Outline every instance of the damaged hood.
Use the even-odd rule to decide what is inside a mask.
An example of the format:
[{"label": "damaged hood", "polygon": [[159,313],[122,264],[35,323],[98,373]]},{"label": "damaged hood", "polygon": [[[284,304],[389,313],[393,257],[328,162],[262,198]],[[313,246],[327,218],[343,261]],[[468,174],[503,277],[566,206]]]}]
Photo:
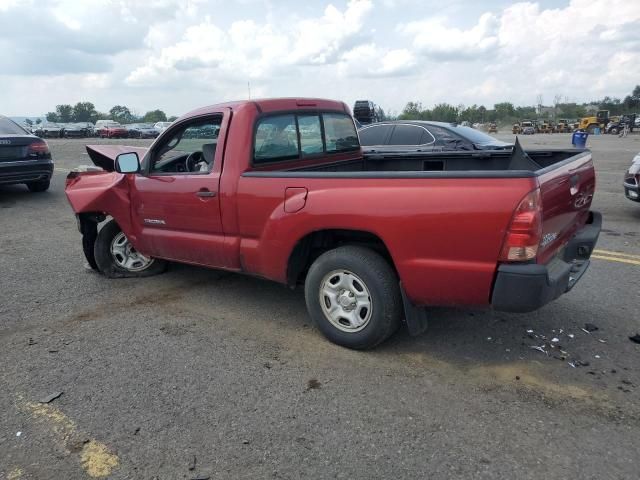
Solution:
[{"label": "damaged hood", "polygon": [[118,145],[87,145],[86,148],[88,154],[94,164],[103,169],[110,172],[115,170],[115,160],[117,156],[123,153],[129,153],[133,152],[137,153],[141,162],[149,149],[146,147],[142,147]]}]

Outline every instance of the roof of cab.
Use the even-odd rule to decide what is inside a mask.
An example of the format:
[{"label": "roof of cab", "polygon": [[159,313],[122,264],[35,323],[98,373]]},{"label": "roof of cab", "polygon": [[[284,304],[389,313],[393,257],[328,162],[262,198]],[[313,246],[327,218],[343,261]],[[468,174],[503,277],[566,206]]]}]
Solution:
[{"label": "roof of cab", "polygon": [[199,108],[182,115],[179,120],[187,118],[219,112],[223,109],[231,109],[236,111],[249,106],[256,108],[261,112],[273,112],[285,110],[310,109],[317,109],[339,111],[350,113],[349,109],[344,102],[332,100],[315,98],[295,98],[277,98],[235,101],[216,104]]}]

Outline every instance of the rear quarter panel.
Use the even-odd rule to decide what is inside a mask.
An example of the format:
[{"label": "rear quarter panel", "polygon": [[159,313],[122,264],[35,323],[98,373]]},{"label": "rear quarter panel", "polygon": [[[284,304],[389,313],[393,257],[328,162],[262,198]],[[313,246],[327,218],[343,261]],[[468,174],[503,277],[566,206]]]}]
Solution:
[{"label": "rear quarter panel", "polygon": [[[535,178],[511,179],[432,179],[279,178],[240,177],[237,192],[238,229],[240,233],[240,252],[244,270],[285,283],[288,259],[297,242],[309,233],[326,229],[362,230],[378,235],[389,250],[409,298],[418,305],[488,305],[499,253],[505,232],[515,207],[523,196],[535,186]],[[286,187],[300,187],[309,189],[305,207],[297,213],[285,213],[284,196]]]}]

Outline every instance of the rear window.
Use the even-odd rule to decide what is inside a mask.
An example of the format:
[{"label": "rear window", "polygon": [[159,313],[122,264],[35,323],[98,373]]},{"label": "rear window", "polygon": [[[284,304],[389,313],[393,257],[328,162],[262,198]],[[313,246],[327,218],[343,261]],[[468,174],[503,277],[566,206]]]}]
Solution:
[{"label": "rear window", "polygon": [[327,153],[350,151],[358,149],[360,145],[353,121],[351,117],[343,114],[323,114],[326,149]]},{"label": "rear window", "polygon": [[254,141],[254,164],[262,164],[308,157],[321,154],[357,150],[360,146],[352,118],[348,115],[329,113],[320,114],[312,113],[305,113],[295,114],[291,113],[264,117],[258,121]]},{"label": "rear window", "polygon": [[0,135],[24,135],[28,133],[14,122],[6,118],[0,118]]}]

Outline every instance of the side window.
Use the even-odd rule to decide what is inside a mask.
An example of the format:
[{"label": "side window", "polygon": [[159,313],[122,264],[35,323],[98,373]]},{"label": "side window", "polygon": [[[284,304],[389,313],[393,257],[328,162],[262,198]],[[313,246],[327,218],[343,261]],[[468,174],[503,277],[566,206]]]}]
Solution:
[{"label": "side window", "polygon": [[425,129],[423,132],[420,142],[420,145],[429,145],[434,143],[435,142],[435,138],[434,137],[430,132]]},{"label": "side window", "polygon": [[452,147],[459,148],[463,145],[468,143],[463,140],[462,138],[446,129],[446,128],[430,125],[428,127],[432,134],[436,140],[435,145],[443,147]]},{"label": "side window", "polygon": [[182,174],[205,173],[212,170],[221,122],[221,118],[210,119],[194,121],[175,130],[160,144],[153,154],[153,163],[151,167],[151,173],[177,173]]},{"label": "side window", "polygon": [[267,117],[261,119],[258,123],[255,136],[254,149],[254,162],[257,164],[297,158],[299,153],[299,149],[295,115],[291,114],[286,114]]},{"label": "side window", "polygon": [[298,125],[300,137],[301,151],[302,158],[303,157],[316,154],[323,153],[324,149],[321,126],[319,115],[298,115]]},{"label": "side window", "polygon": [[402,146],[415,145],[420,145],[424,129],[421,127],[410,125],[396,125],[394,130],[388,143],[388,145]]},{"label": "side window", "polygon": [[389,133],[393,126],[389,125],[380,125],[376,126],[372,126],[364,128],[359,131],[359,136],[361,145],[366,146],[376,146],[383,145]]},{"label": "side window", "polygon": [[331,153],[356,150],[360,147],[358,137],[352,117],[342,114],[327,113],[323,115],[326,149],[327,153]]}]

